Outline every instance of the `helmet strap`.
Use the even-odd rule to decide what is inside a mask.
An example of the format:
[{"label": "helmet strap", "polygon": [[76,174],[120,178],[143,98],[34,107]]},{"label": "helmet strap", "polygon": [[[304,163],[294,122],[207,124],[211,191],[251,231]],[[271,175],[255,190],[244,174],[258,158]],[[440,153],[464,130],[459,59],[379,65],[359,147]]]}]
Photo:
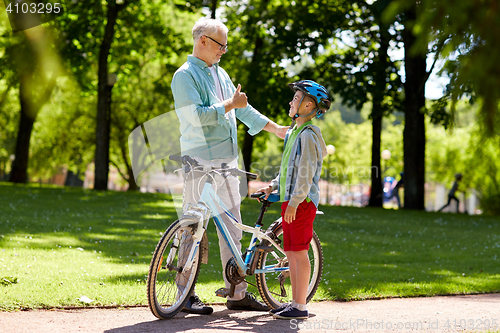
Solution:
[{"label": "helmet strap", "polygon": [[319,109],[316,109],[312,110],[309,114],[305,115],[299,115],[299,117],[308,117],[319,111]]},{"label": "helmet strap", "polygon": [[304,93],[299,103],[298,110],[297,108],[297,113],[292,117],[292,121],[291,125],[292,129],[295,124],[297,118],[299,117],[303,118],[308,117],[316,113],[316,117],[318,117],[319,118],[322,114],[321,109],[317,108],[312,110],[311,112],[306,115],[300,115],[299,112],[301,104],[306,94]]},{"label": "helmet strap", "polygon": [[305,96],[305,94],[304,92],[299,103],[299,105],[298,105],[296,114],[292,117],[292,122],[290,127],[293,128],[295,124],[296,120],[298,117],[302,117],[303,116],[299,115],[299,112],[301,104]]}]

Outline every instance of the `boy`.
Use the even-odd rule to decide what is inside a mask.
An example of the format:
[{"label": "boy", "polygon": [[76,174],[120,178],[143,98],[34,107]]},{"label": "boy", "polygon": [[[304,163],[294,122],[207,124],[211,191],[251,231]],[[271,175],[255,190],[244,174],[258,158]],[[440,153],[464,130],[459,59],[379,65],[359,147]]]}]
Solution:
[{"label": "boy", "polygon": [[312,238],[313,230],[313,223],[319,201],[319,181],[322,165],[322,160],[326,153],[326,147],[319,128],[312,125],[312,118],[319,117],[330,108],[332,98],[325,88],[313,81],[305,80],[289,84],[295,95],[290,104],[289,116],[293,119],[292,124],[286,135],[280,173],[270,184],[267,188],[259,189],[266,193],[266,199],[273,190],[278,189],[282,203],[282,207],[284,250],[288,257],[293,301],[269,312],[277,318],[284,319],[303,319],[308,318],[306,302],[310,273],[310,264],[308,256],[309,244]]}]

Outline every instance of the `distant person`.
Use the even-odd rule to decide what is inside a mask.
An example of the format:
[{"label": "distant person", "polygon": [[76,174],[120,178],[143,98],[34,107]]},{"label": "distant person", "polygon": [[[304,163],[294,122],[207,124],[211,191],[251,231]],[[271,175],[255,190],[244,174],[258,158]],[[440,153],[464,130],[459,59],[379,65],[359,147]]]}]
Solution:
[{"label": "distant person", "polygon": [[456,175],[455,173],[455,182],[454,182],[452,187],[448,194],[448,200],[447,204],[442,207],[437,211],[440,212],[445,208],[450,205],[451,201],[454,200],[456,201],[456,211],[459,212],[459,200],[456,196],[455,194],[458,189],[458,184],[462,179],[462,175],[461,173],[457,173]]},{"label": "distant person", "polygon": [[404,187],[404,172],[401,172],[400,175],[400,179],[396,184],[393,189],[392,188],[391,195],[386,199],[389,201],[393,198],[395,197],[397,201],[398,205],[398,208],[402,208],[399,193],[399,189]]}]

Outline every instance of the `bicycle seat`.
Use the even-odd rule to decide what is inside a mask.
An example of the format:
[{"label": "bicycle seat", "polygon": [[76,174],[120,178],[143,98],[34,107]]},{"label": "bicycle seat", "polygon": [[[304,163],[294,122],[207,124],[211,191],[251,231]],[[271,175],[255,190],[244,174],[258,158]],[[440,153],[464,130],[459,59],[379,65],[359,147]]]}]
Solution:
[{"label": "bicycle seat", "polygon": [[[272,203],[280,201],[280,197],[279,194],[275,193],[271,193],[267,199],[267,201]],[[258,192],[254,193],[250,196],[253,198],[263,199],[265,197],[265,193],[263,192]]]}]

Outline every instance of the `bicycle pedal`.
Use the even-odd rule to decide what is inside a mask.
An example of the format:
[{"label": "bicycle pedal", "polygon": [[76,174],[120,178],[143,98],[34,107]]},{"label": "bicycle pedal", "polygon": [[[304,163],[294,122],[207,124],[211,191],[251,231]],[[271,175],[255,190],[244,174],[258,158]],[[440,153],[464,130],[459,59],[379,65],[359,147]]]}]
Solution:
[{"label": "bicycle pedal", "polygon": [[227,288],[222,287],[224,288],[220,288],[215,292],[216,296],[225,298],[229,296],[230,290],[231,289]]}]

